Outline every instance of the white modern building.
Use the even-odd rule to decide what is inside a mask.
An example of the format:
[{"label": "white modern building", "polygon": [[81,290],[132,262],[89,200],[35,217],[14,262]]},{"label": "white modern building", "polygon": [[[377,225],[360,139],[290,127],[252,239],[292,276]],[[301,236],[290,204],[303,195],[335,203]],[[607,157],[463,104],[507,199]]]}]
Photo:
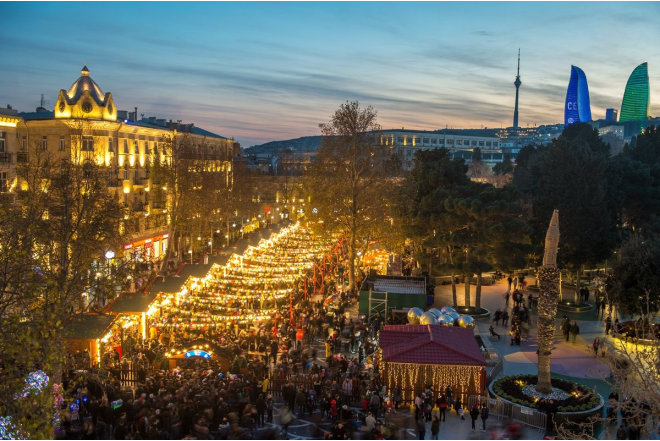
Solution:
[{"label": "white modern building", "polygon": [[483,163],[494,164],[503,161],[504,155],[499,137],[493,136],[478,136],[463,134],[459,131],[446,130],[429,131],[400,129],[402,130],[384,130],[381,134],[380,145],[391,150],[391,154],[398,155],[401,159],[403,168],[411,171],[416,151],[445,147],[451,152],[452,158],[463,158],[469,163],[472,159],[473,150],[477,148],[481,149]]}]

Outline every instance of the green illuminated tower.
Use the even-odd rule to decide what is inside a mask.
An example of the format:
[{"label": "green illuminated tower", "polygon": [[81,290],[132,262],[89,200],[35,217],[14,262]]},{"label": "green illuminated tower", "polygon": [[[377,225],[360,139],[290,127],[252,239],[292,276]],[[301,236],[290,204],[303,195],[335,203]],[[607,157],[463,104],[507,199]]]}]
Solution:
[{"label": "green illuminated tower", "polygon": [[624,93],[619,120],[620,122],[645,120],[649,118],[650,91],[649,86],[648,66],[646,61],[635,68],[628,80]]}]

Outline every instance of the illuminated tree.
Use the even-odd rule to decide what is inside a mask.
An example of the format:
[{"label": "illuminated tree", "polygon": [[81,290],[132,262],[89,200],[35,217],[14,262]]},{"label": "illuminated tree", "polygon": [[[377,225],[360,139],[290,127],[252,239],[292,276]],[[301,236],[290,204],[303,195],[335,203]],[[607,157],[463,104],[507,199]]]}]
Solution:
[{"label": "illuminated tree", "polygon": [[[5,365],[0,380],[0,415],[10,415],[32,438],[47,439],[54,437],[50,420],[53,414],[53,384],[60,382],[64,361],[64,331],[73,314],[84,307],[84,298],[108,296],[116,282],[98,275],[100,262],[107,249],[120,249],[124,239],[120,229],[125,210],[107,190],[107,174],[91,157],[92,151],[77,152],[82,154],[82,161],[72,161],[71,157],[59,156],[34,144],[29,151],[29,162],[19,166],[17,171],[18,181],[13,194],[0,208],[0,355]],[[24,388],[26,375],[39,369],[51,378],[50,386],[26,399],[14,399]]]},{"label": "illuminated tree", "polygon": [[305,182],[304,186],[313,207],[317,210],[314,219],[320,221],[325,231],[341,233],[346,236],[348,248],[349,286],[355,287],[357,253],[368,245],[369,241],[378,239],[374,232],[381,231],[386,222],[387,198],[392,192],[392,185],[385,172],[385,166],[378,148],[380,126],[376,121],[377,112],[371,107],[361,108],[358,101],[343,103],[328,122],[320,125],[323,135],[322,144],[305,174]]}]

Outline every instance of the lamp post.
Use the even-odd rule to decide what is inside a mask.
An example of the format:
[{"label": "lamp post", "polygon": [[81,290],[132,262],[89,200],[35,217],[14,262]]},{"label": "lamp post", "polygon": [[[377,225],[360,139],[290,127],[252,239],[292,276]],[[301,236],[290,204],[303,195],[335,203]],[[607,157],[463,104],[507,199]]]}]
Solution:
[{"label": "lamp post", "polygon": [[193,250],[191,249],[190,248],[188,252],[190,255],[190,263],[192,266],[193,262]]}]

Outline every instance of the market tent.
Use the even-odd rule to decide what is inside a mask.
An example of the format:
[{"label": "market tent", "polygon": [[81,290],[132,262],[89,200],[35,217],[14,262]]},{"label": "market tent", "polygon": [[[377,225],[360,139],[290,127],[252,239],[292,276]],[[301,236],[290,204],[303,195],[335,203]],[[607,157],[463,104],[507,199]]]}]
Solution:
[{"label": "market tent", "polygon": [[121,313],[132,314],[137,314],[146,313],[151,305],[157,297],[157,293],[131,293],[127,292],[121,294],[113,303],[108,310],[111,314],[117,314]]},{"label": "market tent", "polygon": [[455,398],[460,396],[465,403],[468,396],[481,394],[485,386],[484,375],[486,363],[472,330],[457,327],[434,325],[389,325],[380,331],[379,343],[383,368],[387,386],[390,391],[397,385],[401,388],[404,400],[411,400],[430,385],[435,394],[439,392],[444,393],[446,387],[451,385]]},{"label": "market tent", "polygon": [[75,316],[71,322],[66,327],[65,334],[67,349],[72,352],[81,352],[88,351],[93,364],[98,363],[99,361],[101,346],[100,340],[107,334],[118,316],[101,314],[81,314]]}]

